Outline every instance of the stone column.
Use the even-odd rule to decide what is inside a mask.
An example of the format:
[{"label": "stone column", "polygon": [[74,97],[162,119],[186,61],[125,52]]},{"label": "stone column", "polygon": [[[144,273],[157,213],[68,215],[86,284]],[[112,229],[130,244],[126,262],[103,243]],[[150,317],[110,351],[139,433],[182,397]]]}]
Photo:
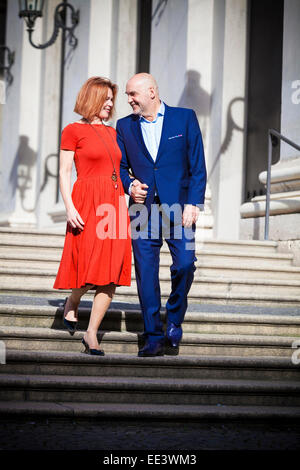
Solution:
[{"label": "stone column", "polygon": [[86,78],[94,76],[99,76],[110,77],[112,60],[111,53],[112,43],[114,39],[112,32],[114,19],[118,6],[119,0],[103,0],[100,2],[97,0],[90,0],[90,7],[86,32],[88,36],[88,44],[86,44],[87,49],[85,53],[87,56],[87,62]]},{"label": "stone column", "polygon": [[[3,194],[0,224],[13,227],[35,227],[37,223],[36,214],[37,164],[39,156],[40,104],[41,70],[41,53],[30,45],[24,21],[18,18],[18,1],[8,2],[7,25],[8,23],[7,44],[16,50],[16,65],[14,72],[16,79],[8,93],[3,120],[3,139],[2,143],[3,155],[8,167],[3,169],[3,187],[7,189]],[[37,19],[36,24],[34,38],[36,42],[42,42],[42,19]],[[11,201],[6,200],[10,195]],[[15,35],[17,40],[13,40]],[[16,73],[20,74],[17,78]]]},{"label": "stone column", "polygon": [[[49,208],[55,204],[56,200],[58,145],[59,100],[60,80],[60,67],[61,39],[62,37],[61,32],[55,43],[44,50],[40,52],[42,60],[42,79],[41,88],[40,137],[39,141],[40,157],[37,168],[38,172],[37,203],[37,215],[39,227],[47,227],[52,225],[52,221],[48,213]],[[45,3],[45,12],[43,20],[45,23],[43,41],[47,41],[51,37],[53,30],[53,26],[54,10],[61,0],[51,0]]]},{"label": "stone column", "polygon": [[140,0],[118,0],[117,4],[119,8],[115,12],[112,33],[112,48],[111,52],[112,56],[111,75],[113,79],[117,82],[119,89],[116,105],[116,114],[114,124],[117,119],[132,113],[132,109],[127,102],[127,95],[125,95],[126,83],[136,72],[137,30],[137,2]]},{"label": "stone column", "polygon": [[[247,0],[226,0],[225,5],[224,45],[223,64],[223,85],[220,111],[222,116],[220,148],[214,158],[213,164],[218,173],[218,184],[215,178],[214,182],[218,185],[218,199],[213,203],[217,208],[214,220],[216,225],[215,232],[216,238],[233,239],[238,239],[240,218],[239,211],[242,200],[245,141],[245,112],[247,53]],[[214,194],[214,186],[211,190]]]},{"label": "stone column", "polygon": [[[210,138],[212,83],[212,67],[213,27],[213,23],[214,3],[210,0],[189,0],[188,5],[187,46],[187,61],[185,77],[185,86],[178,105],[194,109],[198,119],[202,134],[204,146],[207,170],[211,165],[209,160],[210,154]],[[208,181],[205,197],[204,211],[201,212],[197,223],[196,236],[196,241],[201,241],[213,237],[213,217],[211,207],[211,191],[210,184]]]},{"label": "stone column", "polygon": [[159,0],[153,0],[152,11],[151,45],[150,58],[150,73],[154,75],[158,83],[161,99],[171,106],[175,106],[180,105],[185,90],[187,63],[187,40],[188,14],[189,4],[188,0],[174,0],[167,2],[162,2]]},{"label": "stone column", "polygon": [[212,57],[211,88],[210,126],[208,156],[207,160],[208,180],[208,184],[211,189],[211,200],[212,212],[214,215],[214,230],[216,233],[216,222],[218,211],[220,166],[219,161],[222,150],[222,115],[221,111],[222,107],[223,91],[223,74],[224,52],[225,20],[225,0],[215,0],[213,11],[213,34]]},{"label": "stone column", "polygon": [[16,200],[17,175],[18,159],[19,135],[20,96],[22,57],[20,46],[23,40],[23,25],[21,21],[18,17],[18,1],[12,1],[8,3],[6,24],[11,25],[6,30],[6,45],[13,51],[15,51],[15,60],[11,72],[13,76],[13,83],[8,87],[6,87],[4,104],[1,104],[2,112],[1,141],[1,158],[2,162],[1,167],[0,202],[0,225],[9,225],[9,218],[15,208]]},{"label": "stone column", "polygon": [[[203,136],[206,158],[209,154],[209,124],[211,89],[212,32],[213,16],[213,3],[209,0],[173,0],[169,2],[162,2],[154,0],[152,10],[152,20],[150,66],[150,71],[157,80],[161,97],[168,105],[191,108],[196,112]],[[210,197],[205,200],[205,211],[201,213],[197,225],[196,239],[201,240],[212,236],[212,217],[209,205]]]},{"label": "stone column", "polygon": [[[73,49],[66,41],[64,72],[63,119],[61,131],[68,124],[76,121],[81,118],[77,114],[73,112],[77,94],[80,88],[90,75],[91,64],[94,66],[93,75],[97,66],[101,60],[100,54],[97,61],[91,59],[89,45],[91,41],[97,51],[99,46],[103,42],[104,38],[101,34],[101,28],[98,29],[98,37],[95,31],[95,19],[100,23],[100,19],[98,9],[99,3],[95,0],[72,0],[72,5],[80,11],[80,21],[74,32],[78,40],[77,48]],[[46,227],[64,230],[66,221],[66,214],[64,205],[60,192],[59,195],[59,200],[56,204],[56,182],[53,188],[53,194],[47,206],[47,219],[44,217],[44,224],[48,223]],[[60,72],[60,55],[52,58],[55,62],[54,69]],[[53,143],[54,152],[57,153],[57,138],[58,126],[56,123],[56,131]],[[73,164],[72,183],[76,178],[76,174],[74,165]],[[109,0],[101,2],[105,13],[106,4],[110,4]],[[56,98],[58,103],[59,77],[57,77],[57,91]],[[104,25],[108,21],[101,10]],[[106,65],[105,60],[103,60],[104,67]]]}]

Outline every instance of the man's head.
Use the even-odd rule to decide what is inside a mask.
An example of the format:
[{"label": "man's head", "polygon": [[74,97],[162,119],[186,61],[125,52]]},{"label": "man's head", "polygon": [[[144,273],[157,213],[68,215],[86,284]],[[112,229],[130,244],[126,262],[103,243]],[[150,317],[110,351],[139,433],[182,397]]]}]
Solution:
[{"label": "man's head", "polygon": [[134,114],[146,116],[153,113],[160,104],[159,92],[158,87],[156,81],[152,75],[145,73],[140,73],[133,76],[127,83],[126,89],[126,93],[128,97],[128,102],[131,106]]}]

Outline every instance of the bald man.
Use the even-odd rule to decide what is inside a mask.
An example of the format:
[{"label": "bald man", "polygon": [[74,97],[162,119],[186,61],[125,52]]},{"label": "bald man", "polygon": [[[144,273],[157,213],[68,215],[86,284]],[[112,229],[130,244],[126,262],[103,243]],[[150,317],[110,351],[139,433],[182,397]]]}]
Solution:
[{"label": "bald man", "polygon": [[[132,114],[117,121],[117,136],[122,155],[120,174],[125,192],[130,195],[129,210],[131,219],[132,239],[137,286],[144,324],[144,347],[139,350],[138,357],[145,357],[162,355],[166,352],[177,354],[182,335],[182,325],[187,307],[187,296],[194,278],[195,264],[195,226],[201,206],[204,202],[206,183],[206,169],[201,132],[194,110],[168,106],[160,99],[158,87],[153,75],[142,73],[133,76],[127,83],[126,92],[129,104],[132,108]],[[172,257],[171,274],[171,291],[166,306],[166,336],[160,316],[161,300],[159,277],[159,261],[160,251],[164,238],[168,246]]]}]

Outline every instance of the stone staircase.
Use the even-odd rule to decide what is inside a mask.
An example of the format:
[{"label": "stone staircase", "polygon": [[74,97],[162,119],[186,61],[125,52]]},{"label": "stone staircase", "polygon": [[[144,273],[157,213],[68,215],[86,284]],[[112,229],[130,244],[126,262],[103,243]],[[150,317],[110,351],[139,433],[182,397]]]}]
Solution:
[{"label": "stone staircase", "polygon": [[[293,255],[277,252],[277,242],[245,241],[224,241],[208,240],[197,244],[197,259],[195,277],[189,296],[189,303],[247,304],[300,306],[300,266],[293,266]],[[44,295],[48,297],[57,298],[58,294],[52,287],[56,275],[64,240],[64,234],[34,231],[30,230],[21,232],[17,229],[10,229],[0,228],[0,293],[17,293],[21,295],[39,296]],[[166,300],[170,291],[170,272],[171,258],[167,247],[163,246],[161,252],[160,274],[162,299]],[[132,302],[138,301],[135,277],[133,268],[132,275],[132,285],[128,287],[117,288],[116,299]]]},{"label": "stone staircase", "polygon": [[[106,353],[106,357],[95,357],[82,354],[81,338],[87,325],[91,306],[91,295],[86,295],[80,305],[78,330],[72,338],[62,325],[62,305],[65,293],[51,290],[59,259],[64,235],[0,229],[0,338],[6,345],[6,364],[0,364],[0,414],[81,417],[157,418],[171,419],[300,419],[300,366],[292,362],[293,343],[300,340],[300,296],[290,289],[300,283],[300,269],[292,265],[292,256],[276,253],[276,243],[206,241],[199,249],[194,293],[190,297],[189,309],[185,317],[183,338],[178,356],[169,355],[153,358],[137,358],[137,351],[142,342],[142,322],[134,285],[116,296],[101,326],[98,339]],[[170,260],[166,251],[162,255],[162,276],[168,277]],[[237,285],[249,286],[240,294],[232,291],[233,278]],[[263,281],[269,288],[268,296],[261,287]],[[166,295],[169,288],[166,280],[163,288]],[[225,292],[215,290],[222,285],[226,286]],[[209,279],[214,279],[215,283],[211,287]]]}]

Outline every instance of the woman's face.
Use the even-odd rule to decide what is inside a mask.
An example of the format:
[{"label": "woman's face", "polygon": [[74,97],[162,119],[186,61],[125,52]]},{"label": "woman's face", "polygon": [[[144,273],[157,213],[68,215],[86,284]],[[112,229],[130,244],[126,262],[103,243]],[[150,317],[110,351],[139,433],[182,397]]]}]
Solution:
[{"label": "woman's face", "polygon": [[103,120],[107,120],[109,117],[111,110],[113,106],[113,93],[111,89],[109,88],[107,88],[107,94],[106,99],[102,108],[99,115],[99,118]]}]

